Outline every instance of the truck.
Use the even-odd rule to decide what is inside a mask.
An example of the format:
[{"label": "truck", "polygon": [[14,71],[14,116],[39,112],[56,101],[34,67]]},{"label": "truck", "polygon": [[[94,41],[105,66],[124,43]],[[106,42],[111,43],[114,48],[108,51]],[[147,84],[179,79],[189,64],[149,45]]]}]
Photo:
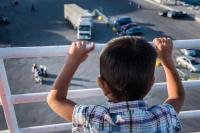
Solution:
[{"label": "truck", "polygon": [[93,19],[93,15],[89,11],[82,8],[76,4],[64,4],[64,19],[70,23],[71,23],[71,24],[76,31],[77,29],[77,39],[84,40],[90,40],[92,35]]}]

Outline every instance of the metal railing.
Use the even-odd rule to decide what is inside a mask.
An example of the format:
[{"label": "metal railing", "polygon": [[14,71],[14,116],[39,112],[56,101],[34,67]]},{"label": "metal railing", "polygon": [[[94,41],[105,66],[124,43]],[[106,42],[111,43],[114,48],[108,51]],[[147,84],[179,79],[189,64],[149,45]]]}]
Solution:
[{"label": "metal railing", "polygon": [[[44,57],[49,57],[66,56],[66,52],[69,46],[41,46],[39,47],[27,47],[5,48],[0,48],[0,105],[3,105],[3,109],[8,127],[8,131],[12,133],[44,133],[68,130],[72,129],[71,128],[71,123],[64,123],[48,125],[38,126],[33,127],[19,128],[18,125],[16,116],[13,104],[20,104],[38,102],[42,102],[46,101],[47,92],[23,94],[11,95],[10,88],[8,81],[4,64],[4,59],[15,58],[21,58]],[[69,98],[85,98],[93,96],[103,96],[103,94],[99,88],[89,88],[91,89],[77,90],[69,90]],[[174,41],[174,48],[195,48],[200,47],[200,39],[194,39],[190,40],[178,40]],[[193,110],[189,111],[184,111],[180,112],[179,117],[182,119],[184,119],[200,117],[200,110]],[[200,88],[200,80],[196,80],[192,81],[183,81],[184,88],[189,89]],[[158,89],[162,89],[166,88],[166,83],[156,83],[153,87],[155,91]],[[104,44],[96,44],[95,50],[91,54],[98,52],[106,45]],[[7,131],[0,131],[0,133],[4,133]]]}]

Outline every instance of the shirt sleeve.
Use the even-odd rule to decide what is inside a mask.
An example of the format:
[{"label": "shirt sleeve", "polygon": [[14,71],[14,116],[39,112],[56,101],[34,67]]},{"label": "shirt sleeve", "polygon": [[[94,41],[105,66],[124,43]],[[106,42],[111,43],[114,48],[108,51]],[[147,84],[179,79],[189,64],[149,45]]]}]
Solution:
[{"label": "shirt sleeve", "polygon": [[174,131],[177,133],[181,133],[182,132],[182,128],[180,120],[179,121],[178,116],[175,110],[172,105],[168,104],[164,103],[166,104],[163,104],[163,105],[167,110],[170,114],[171,116],[171,120],[173,127]]},{"label": "shirt sleeve", "polygon": [[75,105],[73,112],[72,121],[74,126],[80,126],[78,127],[85,125],[86,123],[86,122],[88,111],[89,106],[85,105]]}]

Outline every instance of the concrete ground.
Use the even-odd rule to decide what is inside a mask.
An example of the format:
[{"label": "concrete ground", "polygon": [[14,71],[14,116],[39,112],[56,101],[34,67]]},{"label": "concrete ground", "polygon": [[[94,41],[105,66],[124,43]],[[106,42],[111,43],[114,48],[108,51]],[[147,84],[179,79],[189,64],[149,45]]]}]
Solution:
[{"label": "concrete ground", "polygon": [[[126,15],[130,16],[143,27],[144,33],[144,38],[150,41],[154,38],[160,36],[170,36],[175,39],[192,39],[199,38],[200,30],[200,25],[197,23],[189,19],[181,20],[174,20],[158,16],[157,13],[162,8],[150,4],[140,0],[135,0],[135,6],[130,7],[127,0],[122,1],[120,0],[84,0],[86,1],[78,0],[61,0],[57,1],[53,0],[40,0],[34,1],[20,0],[19,5],[17,6],[11,6],[8,2],[2,1],[5,7],[0,6],[0,13],[8,16],[10,20],[10,24],[6,25],[0,25],[0,47],[39,46],[48,45],[68,45],[72,41],[76,40],[76,33],[70,26],[65,23],[63,16],[63,3],[76,3],[83,7],[92,11],[93,9],[97,8],[107,16],[113,18]],[[49,91],[52,84],[57,74],[63,63],[64,58],[58,57],[54,57],[52,58],[10,59],[5,61],[5,64],[12,95],[13,94],[29,93]],[[18,121],[19,127],[24,127],[42,125],[65,122],[51,111],[45,102],[41,103],[38,103],[15,105],[15,108]],[[98,87],[96,83],[96,78],[99,73],[98,66],[98,55],[94,55],[79,67],[80,68],[75,75],[70,86],[70,89],[80,89]],[[99,43],[104,43],[116,35],[111,31],[111,27],[106,27],[102,22],[96,22],[94,26],[94,35],[92,41]],[[50,74],[48,78],[46,78],[43,85],[35,84],[31,76],[31,66],[33,63],[46,65]],[[187,90],[186,95],[186,101],[182,110],[200,109],[198,98],[199,89],[194,90]],[[152,92],[147,97],[150,105],[162,102],[166,97],[166,93],[162,91],[158,92]],[[199,119],[189,120],[183,121],[183,128],[185,132],[200,131],[198,124]],[[100,104],[105,103],[105,99],[101,97],[97,98],[77,99],[77,102],[85,104]],[[161,68],[156,69],[156,82],[163,82],[165,79]],[[0,107],[0,130],[4,130],[7,129],[4,116],[3,117],[2,107]],[[35,12],[31,12],[31,3],[34,3],[36,10]],[[142,4],[142,9],[137,9],[137,3]]]}]

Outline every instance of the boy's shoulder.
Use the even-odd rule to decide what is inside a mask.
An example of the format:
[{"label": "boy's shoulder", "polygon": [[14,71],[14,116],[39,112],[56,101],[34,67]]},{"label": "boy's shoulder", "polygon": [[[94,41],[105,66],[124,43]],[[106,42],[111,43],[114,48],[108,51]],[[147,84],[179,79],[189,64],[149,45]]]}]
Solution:
[{"label": "boy's shoulder", "polygon": [[147,109],[150,111],[157,112],[162,111],[166,112],[170,112],[174,114],[176,114],[176,112],[172,105],[165,103],[160,103],[162,104],[157,104],[152,106],[149,108]]},{"label": "boy's shoulder", "polygon": [[73,116],[78,115],[76,116],[80,115],[85,116],[89,116],[89,115],[93,117],[96,115],[103,115],[104,113],[108,113],[109,110],[106,106],[102,105],[82,105],[76,104],[78,105],[75,105],[73,113]]}]

